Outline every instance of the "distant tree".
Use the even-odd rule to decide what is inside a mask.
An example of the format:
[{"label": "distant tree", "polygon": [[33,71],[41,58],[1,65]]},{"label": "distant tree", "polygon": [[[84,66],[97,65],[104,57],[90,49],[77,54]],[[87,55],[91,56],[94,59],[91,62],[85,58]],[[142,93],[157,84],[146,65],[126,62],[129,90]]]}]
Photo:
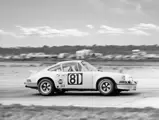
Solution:
[{"label": "distant tree", "polygon": [[104,46],[93,44],[95,45],[89,46],[78,46],[80,45],[74,46],[67,46],[69,45],[61,46],[54,46],[50,47],[46,45],[45,45],[42,47],[27,47],[11,48],[4,48],[0,47],[0,54],[4,55],[11,54],[15,54],[28,53],[32,53],[43,52],[47,54],[51,54],[68,53],[73,53],[73,55],[76,51],[84,49],[90,49],[94,51],[95,52],[101,53],[105,55],[110,54],[131,54],[132,50],[137,49],[139,49],[145,51],[149,53],[154,53],[158,54],[159,52],[159,46],[157,44],[153,45],[143,45],[139,46],[131,45],[124,46],[110,45],[104,45]]}]

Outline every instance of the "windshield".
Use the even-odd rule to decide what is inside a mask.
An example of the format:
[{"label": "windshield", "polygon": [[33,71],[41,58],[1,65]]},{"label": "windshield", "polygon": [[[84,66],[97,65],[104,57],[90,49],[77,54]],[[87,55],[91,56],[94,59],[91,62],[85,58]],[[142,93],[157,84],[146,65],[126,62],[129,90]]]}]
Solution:
[{"label": "windshield", "polygon": [[87,62],[83,61],[82,60],[82,65],[89,71],[98,71],[97,68]]}]

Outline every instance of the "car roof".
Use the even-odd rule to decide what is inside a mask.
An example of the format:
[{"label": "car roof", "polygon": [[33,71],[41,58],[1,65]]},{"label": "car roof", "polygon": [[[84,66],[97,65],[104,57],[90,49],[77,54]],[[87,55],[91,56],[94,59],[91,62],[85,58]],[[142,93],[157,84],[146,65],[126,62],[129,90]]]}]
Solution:
[{"label": "car roof", "polygon": [[58,62],[52,65],[47,67],[46,69],[45,67],[46,70],[57,65],[61,65],[61,64],[74,62],[78,63],[83,61],[85,60],[70,60],[68,61],[64,61]]},{"label": "car roof", "polygon": [[67,61],[63,61],[56,63],[58,64],[62,64],[66,63],[77,62],[78,63],[84,61],[82,60],[71,60]]}]

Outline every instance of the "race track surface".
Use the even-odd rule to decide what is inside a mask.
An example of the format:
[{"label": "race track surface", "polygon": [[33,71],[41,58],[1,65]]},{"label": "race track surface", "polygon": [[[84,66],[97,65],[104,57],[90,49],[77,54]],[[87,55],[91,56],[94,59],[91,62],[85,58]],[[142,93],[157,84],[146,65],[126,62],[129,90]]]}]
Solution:
[{"label": "race track surface", "polygon": [[72,106],[91,107],[140,107],[138,108],[147,107],[152,107],[159,108],[159,102],[158,104],[159,96],[159,89],[140,89],[135,92],[123,92],[119,95],[113,96],[103,96],[98,92],[93,92],[87,91],[89,92],[67,92],[63,95],[56,95],[58,94],[51,96],[43,96],[39,95],[38,91],[29,89],[24,89],[26,88],[18,87],[20,88],[4,89],[0,89],[0,103],[4,104],[5,105],[13,104],[32,105],[52,106]]},{"label": "race track surface", "polygon": [[[137,67],[133,66],[122,67],[124,68],[124,72],[132,75],[134,79],[138,81],[137,91],[127,92],[123,92],[119,95],[115,96],[103,96],[98,93],[100,92],[88,92],[90,91],[82,92],[67,92],[63,95],[45,96],[43,96],[39,95],[38,91],[33,89],[25,88],[24,85],[25,80],[29,75],[29,70],[38,70],[43,68],[44,67],[38,68],[40,67],[18,67],[12,66],[14,67],[0,67],[0,104],[4,104],[6,105],[13,104],[32,105],[53,106],[75,106],[96,107],[140,107],[138,108],[146,107],[150,107],[159,108],[159,73],[159,67],[153,66],[141,66]],[[113,66],[115,67],[102,67],[106,70],[115,71],[117,72],[118,68],[119,67]]]}]

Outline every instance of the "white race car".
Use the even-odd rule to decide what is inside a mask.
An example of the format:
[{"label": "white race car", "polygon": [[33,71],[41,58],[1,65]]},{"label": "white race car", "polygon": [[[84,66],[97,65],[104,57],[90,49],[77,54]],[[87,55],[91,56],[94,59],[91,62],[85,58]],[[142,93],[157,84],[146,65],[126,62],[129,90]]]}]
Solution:
[{"label": "white race car", "polygon": [[136,90],[137,82],[133,81],[133,79],[130,75],[121,73],[104,72],[100,71],[96,68],[87,62],[82,60],[74,60],[72,61],[67,61],[59,62],[42,70],[39,72],[33,74],[28,78],[27,79],[25,83],[25,87],[37,89],[41,95],[46,95],[44,96],[50,95],[56,92],[57,93],[64,93],[65,91],[78,90],[82,91],[87,90],[91,90],[100,91],[101,94],[105,95],[109,95],[114,93],[118,93],[122,91]]}]

